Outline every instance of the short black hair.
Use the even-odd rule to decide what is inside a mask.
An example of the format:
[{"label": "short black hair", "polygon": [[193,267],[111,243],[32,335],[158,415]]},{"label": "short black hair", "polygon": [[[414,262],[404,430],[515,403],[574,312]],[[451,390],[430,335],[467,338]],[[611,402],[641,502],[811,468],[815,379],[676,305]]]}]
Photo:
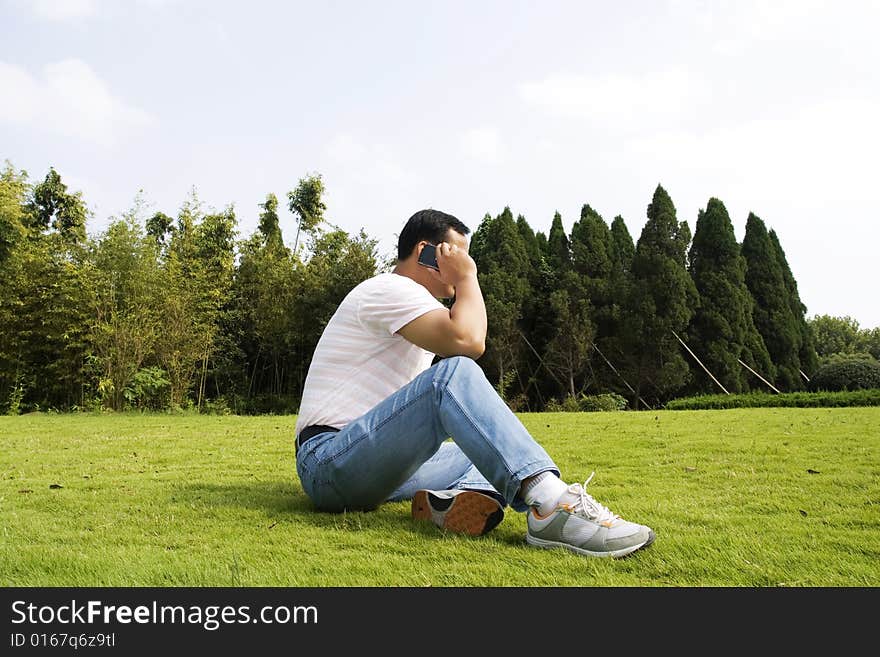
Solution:
[{"label": "short black hair", "polygon": [[449,214],[433,209],[425,209],[417,212],[410,217],[399,235],[398,244],[398,259],[403,260],[410,256],[419,241],[425,240],[433,244],[437,244],[445,240],[450,228],[463,235],[469,235],[470,229],[457,218]]}]

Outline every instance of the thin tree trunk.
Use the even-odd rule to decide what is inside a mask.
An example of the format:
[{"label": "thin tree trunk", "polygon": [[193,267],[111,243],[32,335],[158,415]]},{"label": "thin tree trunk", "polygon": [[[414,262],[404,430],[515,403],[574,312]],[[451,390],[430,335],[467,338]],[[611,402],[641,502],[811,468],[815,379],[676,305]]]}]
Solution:
[{"label": "thin tree trunk", "polygon": [[248,398],[251,398],[253,389],[254,382],[256,375],[257,367],[262,350],[262,346],[259,347],[257,356],[255,360],[253,370],[249,387],[248,392]]},{"label": "thin tree trunk", "polygon": [[301,226],[301,221],[298,221],[297,226],[297,234],[296,232],[295,240],[292,253],[295,257]]},{"label": "thin tree trunk", "polygon": [[499,368],[500,372],[498,388],[499,395],[504,399],[504,374],[505,374],[503,362],[503,358],[499,358]]},{"label": "thin tree trunk", "polygon": [[200,377],[197,409],[200,413],[201,409],[201,405],[204,391],[206,376],[208,356],[209,356],[210,342],[206,343],[206,348],[202,366],[202,372]]}]

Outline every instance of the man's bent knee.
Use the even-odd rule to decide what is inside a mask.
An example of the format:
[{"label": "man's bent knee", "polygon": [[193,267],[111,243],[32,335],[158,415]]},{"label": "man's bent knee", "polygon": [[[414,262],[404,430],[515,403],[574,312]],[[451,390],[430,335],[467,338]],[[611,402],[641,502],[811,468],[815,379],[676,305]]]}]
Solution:
[{"label": "man's bent knee", "polygon": [[437,366],[449,372],[449,376],[477,376],[486,378],[481,368],[472,358],[464,356],[453,356],[444,359],[439,362]]}]

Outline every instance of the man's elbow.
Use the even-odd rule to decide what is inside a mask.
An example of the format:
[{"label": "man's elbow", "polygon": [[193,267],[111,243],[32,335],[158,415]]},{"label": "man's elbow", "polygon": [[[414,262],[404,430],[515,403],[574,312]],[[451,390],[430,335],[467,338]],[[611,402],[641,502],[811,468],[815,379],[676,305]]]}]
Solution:
[{"label": "man's elbow", "polygon": [[476,360],[482,356],[485,351],[485,340],[473,340],[466,348],[466,352],[462,354]]},{"label": "man's elbow", "polygon": [[454,356],[464,356],[475,360],[482,356],[485,350],[485,340],[474,338],[457,338],[446,350],[445,357]]}]

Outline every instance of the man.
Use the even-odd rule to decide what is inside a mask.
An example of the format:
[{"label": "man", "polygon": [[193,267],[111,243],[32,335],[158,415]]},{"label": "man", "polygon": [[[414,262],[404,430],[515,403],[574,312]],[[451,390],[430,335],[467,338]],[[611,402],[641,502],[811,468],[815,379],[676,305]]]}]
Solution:
[{"label": "man", "polygon": [[[486,534],[502,520],[505,506],[528,513],[526,542],[541,548],[563,547],[582,555],[622,557],[654,541],[652,529],[623,520],[585,492],[585,485],[564,483],[554,462],[504,403],[475,362],[485,350],[487,316],[474,262],[468,253],[468,228],[454,216],[435,210],[421,210],[410,217],[399,236],[397,264],[393,272],[380,274],[359,284],[344,298],[319,339],[307,376],[297,424],[297,471],[305,492],[319,510],[372,509],[384,502],[411,499],[413,518],[432,522],[442,529],[472,535]],[[436,246],[436,270],[419,263],[421,251],[429,244]],[[437,299],[453,299],[449,309]],[[435,354],[443,358],[431,367]]]}]

